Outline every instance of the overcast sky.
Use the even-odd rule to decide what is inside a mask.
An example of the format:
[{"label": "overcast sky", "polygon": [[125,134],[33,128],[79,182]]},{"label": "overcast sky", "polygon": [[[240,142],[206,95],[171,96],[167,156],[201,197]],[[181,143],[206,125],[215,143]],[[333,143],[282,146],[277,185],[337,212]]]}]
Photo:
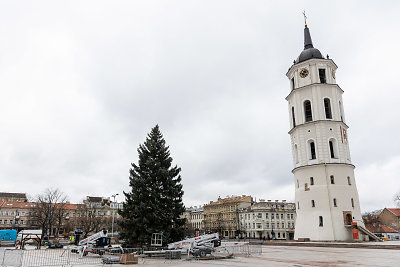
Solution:
[{"label": "overcast sky", "polygon": [[344,105],[347,122],[352,160],[356,167],[356,177],[362,212],[394,206],[393,197],[400,190],[399,93],[400,2],[396,1],[187,1],[51,1],[0,1],[0,191],[27,193],[34,196],[49,187],[59,188],[74,202],[79,202],[87,195],[107,197],[115,193],[120,193],[118,200],[123,201],[122,190],[127,191],[130,163],[137,162],[137,148],[152,127],[159,123],[176,165],[181,166],[185,206],[204,204],[221,196],[247,194],[257,198],[294,201],[294,183],[286,97],[291,90],[285,74],[303,48],[303,8],[307,13],[309,26],[314,44],[324,55],[328,54],[338,66],[337,80],[344,92]]}]

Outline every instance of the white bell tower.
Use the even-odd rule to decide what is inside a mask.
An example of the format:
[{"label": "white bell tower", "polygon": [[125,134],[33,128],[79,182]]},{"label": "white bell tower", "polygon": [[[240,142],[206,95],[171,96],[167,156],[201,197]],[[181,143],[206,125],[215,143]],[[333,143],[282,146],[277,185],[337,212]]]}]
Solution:
[{"label": "white bell tower", "polygon": [[293,154],[293,172],[295,180],[295,194],[297,213],[295,232],[295,239],[306,238],[317,241],[341,241],[353,239],[351,227],[351,222],[356,222],[360,226],[364,226],[361,214],[358,194],[354,174],[354,166],[351,161],[347,132],[348,128],[345,120],[342,95],[343,91],[336,82],[335,72],[338,67],[328,56],[326,60],[321,54],[319,50],[313,47],[309,29],[306,23],[304,31],[304,49],[286,74],[290,81],[291,91],[287,97],[290,119],[290,135]]}]

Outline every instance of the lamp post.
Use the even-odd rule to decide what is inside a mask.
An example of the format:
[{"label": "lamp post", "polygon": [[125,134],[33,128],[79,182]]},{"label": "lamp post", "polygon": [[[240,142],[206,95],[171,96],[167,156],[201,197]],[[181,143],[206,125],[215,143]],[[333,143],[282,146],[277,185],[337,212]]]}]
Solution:
[{"label": "lamp post", "polygon": [[[112,238],[115,236],[113,235],[114,233],[114,204],[112,207]],[[117,195],[119,195],[118,193],[111,196],[112,197],[114,198],[114,202],[115,204],[115,199]]]}]

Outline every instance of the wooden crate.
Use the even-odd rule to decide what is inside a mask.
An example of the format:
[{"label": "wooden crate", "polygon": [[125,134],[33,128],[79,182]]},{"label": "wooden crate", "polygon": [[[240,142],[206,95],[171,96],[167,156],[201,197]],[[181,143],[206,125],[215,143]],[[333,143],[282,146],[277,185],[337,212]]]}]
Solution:
[{"label": "wooden crate", "polygon": [[129,254],[121,254],[120,259],[119,263],[120,262],[122,264],[138,264],[138,255],[136,255],[133,253]]}]

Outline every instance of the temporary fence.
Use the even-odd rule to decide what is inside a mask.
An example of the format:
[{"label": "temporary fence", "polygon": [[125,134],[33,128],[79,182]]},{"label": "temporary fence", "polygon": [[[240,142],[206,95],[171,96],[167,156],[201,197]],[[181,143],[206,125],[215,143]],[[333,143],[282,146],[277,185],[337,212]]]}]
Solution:
[{"label": "temporary fence", "polygon": [[[145,256],[160,256],[170,260],[178,259],[186,257],[192,257],[187,253],[181,253],[165,253],[167,250],[160,251],[161,248],[148,247],[150,248],[117,248],[93,250],[86,252],[79,249],[70,248],[54,249],[34,249],[30,250],[4,249],[0,249],[0,266],[21,267],[57,266],[95,265],[100,265],[118,263],[129,258],[128,255],[134,254]],[[231,256],[247,256],[261,254],[262,250],[261,245],[251,245],[247,243],[240,243],[225,246],[217,247],[210,257],[212,258],[218,255],[223,256],[233,255]],[[137,256],[134,260],[138,261]]]},{"label": "temporary fence", "polygon": [[236,243],[238,244],[234,244],[220,247],[216,249],[217,252],[222,253],[226,253],[230,255],[237,256],[243,256],[260,255],[262,252],[262,246],[260,245],[251,245],[247,243]]},{"label": "temporary fence", "polygon": [[[127,249],[112,249],[92,251],[95,253],[81,251],[74,249],[51,249],[29,250],[24,250],[8,249],[0,250],[0,266],[25,267],[52,266],[62,266],[85,265],[100,265],[108,263],[118,263],[119,259],[122,254],[130,254],[134,252],[140,253],[142,249],[134,248]],[[106,262],[110,258],[114,258],[114,262]]]}]

